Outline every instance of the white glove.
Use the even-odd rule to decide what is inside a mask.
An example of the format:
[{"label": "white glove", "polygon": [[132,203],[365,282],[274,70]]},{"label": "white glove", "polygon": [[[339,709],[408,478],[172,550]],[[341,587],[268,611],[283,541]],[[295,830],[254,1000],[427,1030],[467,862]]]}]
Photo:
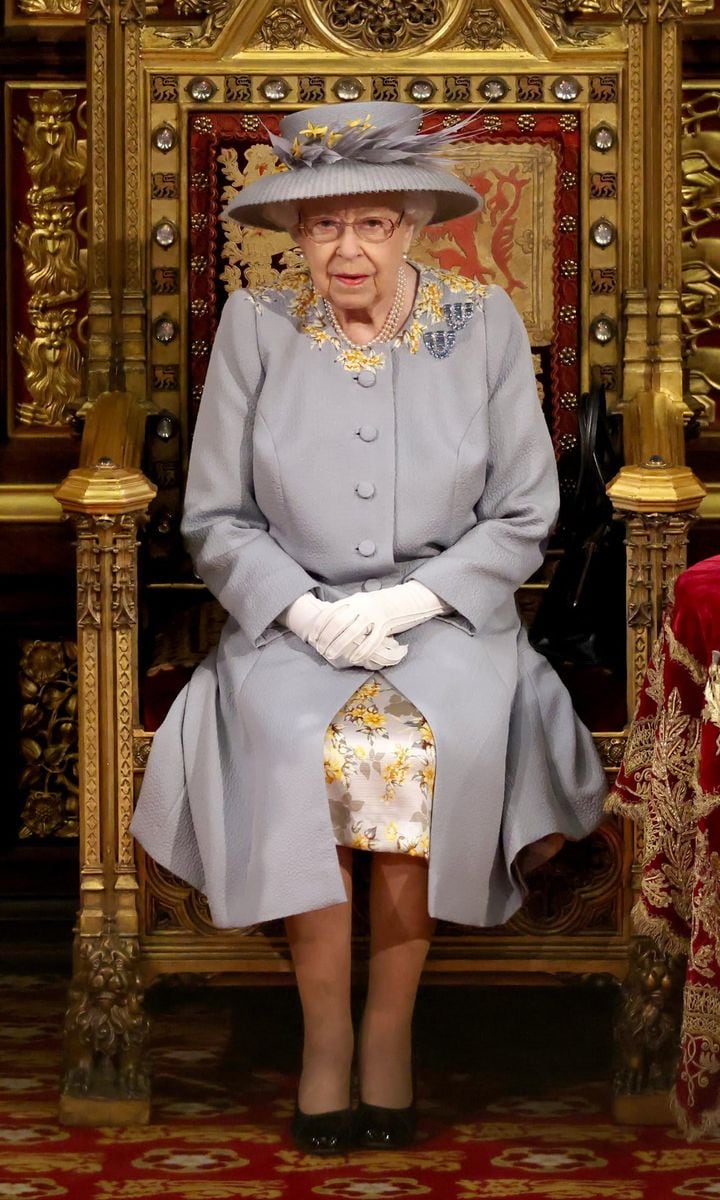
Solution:
[{"label": "white glove", "polygon": [[376,653],[390,635],[407,630],[436,616],[451,612],[453,608],[417,580],[410,580],[402,584],[368,593],[359,592],[330,604],[331,613],[318,616],[313,629],[312,643],[319,652],[327,657],[328,653],[343,656],[353,666]]},{"label": "white glove", "polygon": [[329,603],[321,600],[310,592],[306,592],[300,596],[278,615],[276,619],[278,623],[283,624],[299,637],[305,643],[310,642],[310,634],[319,615],[330,607]]},{"label": "white glove", "polygon": [[[309,592],[299,597],[277,616],[277,621],[287,627],[303,641],[311,645],[337,669],[360,665],[371,670],[396,664],[407,654],[408,647],[399,645],[393,637],[382,638],[371,653],[361,658],[354,656],[352,661],[339,649],[333,646],[325,652],[318,649],[315,636],[316,627],[321,625],[335,605],[331,602],[323,601]],[[355,650],[356,646],[352,642],[348,648]],[[365,636],[361,633],[356,640],[360,641]]]}]

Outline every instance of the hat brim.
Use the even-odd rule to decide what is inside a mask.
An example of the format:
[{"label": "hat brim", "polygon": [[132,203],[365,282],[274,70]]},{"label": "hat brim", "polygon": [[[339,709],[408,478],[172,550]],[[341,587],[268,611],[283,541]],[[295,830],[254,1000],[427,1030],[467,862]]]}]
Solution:
[{"label": "hat brim", "polygon": [[377,164],[354,161],[345,161],[313,167],[304,167],[271,173],[247,185],[221,212],[221,219],[229,217],[241,223],[276,230],[282,228],[268,218],[264,207],[271,203],[298,202],[311,199],[399,192],[431,192],[435,196],[436,210],[429,224],[437,224],[465,216],[483,207],[483,199],[467,184],[446,170],[403,164]]}]

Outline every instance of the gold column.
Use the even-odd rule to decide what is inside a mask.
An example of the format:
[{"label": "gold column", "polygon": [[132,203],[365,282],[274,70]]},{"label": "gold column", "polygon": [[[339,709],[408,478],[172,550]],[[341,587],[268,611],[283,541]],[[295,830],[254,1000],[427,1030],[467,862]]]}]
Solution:
[{"label": "gold column", "polygon": [[[615,510],[626,522],[628,631],[628,710],[632,715],[666,605],[671,599],[676,578],[685,567],[688,531],[706,490],[685,463],[684,420],[690,415],[683,401],[681,349],[680,38],[681,0],[626,0],[623,17],[628,26],[628,99],[626,107],[627,169],[628,183],[625,220],[628,236],[624,310],[626,321],[622,405],[626,464],[607,488]],[[678,1038],[683,969],[642,939],[635,939],[616,1032],[614,1116],[621,1123],[671,1123],[669,1096]],[[636,861],[642,863],[642,839],[640,827],[635,831]],[[639,866],[635,867],[630,885],[637,891]]]},{"label": "gold column", "polygon": [[73,469],[55,494],[65,513],[74,519],[77,531],[77,594],[80,773],[80,906],[75,930],[73,978],[65,1024],[65,1058],[59,1113],[62,1122],[77,1125],[121,1125],[149,1120],[149,1081],[144,1060],[147,1020],[143,1012],[139,957],[136,871],[129,825],[133,806],[132,734],[136,716],[133,707],[137,622],[137,527],[156,491],[139,470],[116,466],[110,458],[102,457],[93,465]]},{"label": "gold column", "polygon": [[628,28],[628,93],[626,121],[628,187],[624,217],[628,235],[624,310],[627,330],[624,349],[622,410],[624,421],[625,466],[607,488],[615,510],[627,521],[628,664],[628,709],[632,713],[664,607],[671,596],[675,579],[686,564],[687,532],[706,490],[685,463],[683,422],[690,415],[683,401],[680,308],[681,275],[680,114],[680,0],[626,0],[624,18]]},{"label": "gold column", "polygon": [[140,135],[140,32],[145,20],[145,0],[89,0],[87,17],[88,93],[89,117],[88,127],[89,299],[89,336],[87,353],[88,397],[90,401],[109,388],[121,387],[142,398],[148,394],[145,340],[146,306],[143,284],[143,242],[140,234],[143,144]]}]

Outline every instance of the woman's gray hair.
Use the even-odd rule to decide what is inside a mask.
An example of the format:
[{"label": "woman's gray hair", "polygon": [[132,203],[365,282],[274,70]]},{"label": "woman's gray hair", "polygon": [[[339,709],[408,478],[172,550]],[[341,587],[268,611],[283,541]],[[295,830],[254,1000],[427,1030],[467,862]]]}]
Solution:
[{"label": "woman's gray hair", "polygon": [[[399,194],[400,206],[404,213],[404,219],[408,220],[414,227],[416,234],[432,220],[436,206],[435,197],[432,192],[412,191]],[[300,218],[299,203],[292,201],[266,203],[263,207],[263,212],[268,221],[289,233],[298,225]],[[356,198],[361,201],[363,195]],[[368,193],[368,199],[373,195]]]}]

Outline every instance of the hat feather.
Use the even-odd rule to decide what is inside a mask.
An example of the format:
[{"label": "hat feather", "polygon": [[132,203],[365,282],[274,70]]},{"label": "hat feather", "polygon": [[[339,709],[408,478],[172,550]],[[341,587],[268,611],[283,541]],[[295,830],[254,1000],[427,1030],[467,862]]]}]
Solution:
[{"label": "hat feather", "polygon": [[412,166],[431,167],[437,165],[437,158],[451,145],[463,135],[467,127],[478,115],[474,112],[452,126],[429,133],[418,133],[415,121],[403,120],[379,126],[360,121],[349,123],[345,129],[325,128],[322,134],[315,131],[307,136],[302,133],[292,142],[267,130],[269,140],[278,159],[289,169],[309,168],[347,160],[379,164],[400,164]]}]

